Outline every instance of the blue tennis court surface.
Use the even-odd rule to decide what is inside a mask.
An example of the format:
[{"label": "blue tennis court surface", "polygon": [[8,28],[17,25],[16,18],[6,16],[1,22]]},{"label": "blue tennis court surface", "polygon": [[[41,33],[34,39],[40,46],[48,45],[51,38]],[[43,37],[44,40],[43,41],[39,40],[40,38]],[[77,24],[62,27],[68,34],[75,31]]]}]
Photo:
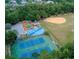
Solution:
[{"label": "blue tennis court surface", "polygon": [[39,27],[35,27],[37,28],[30,29],[26,31],[26,34],[30,36],[34,36],[42,34],[45,32],[43,28]]},{"label": "blue tennis court surface", "polygon": [[44,43],[44,39],[43,38],[39,38],[37,39],[36,37],[36,39],[23,42],[19,44],[20,48],[28,48],[35,45]]},{"label": "blue tennis court surface", "polygon": [[52,42],[48,36],[38,36],[40,37],[31,38],[29,39],[16,42],[12,47],[12,55],[15,57],[17,57],[17,59],[28,57],[31,57],[32,55],[32,53],[36,53],[40,54],[41,50],[45,49],[46,50],[49,52],[53,51],[56,47],[57,46],[53,43],[55,42]]},{"label": "blue tennis court surface", "polygon": [[27,57],[32,57],[32,53],[36,53],[40,54],[40,52],[44,49],[48,51],[49,52],[52,50],[48,47],[43,47],[45,48],[39,48],[29,52],[24,52],[20,57],[20,58]]}]

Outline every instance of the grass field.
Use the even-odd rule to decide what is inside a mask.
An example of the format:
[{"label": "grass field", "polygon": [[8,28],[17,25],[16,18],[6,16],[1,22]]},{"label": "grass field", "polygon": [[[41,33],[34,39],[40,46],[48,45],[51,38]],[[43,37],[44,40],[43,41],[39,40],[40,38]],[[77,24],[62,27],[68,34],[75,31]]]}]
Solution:
[{"label": "grass field", "polygon": [[[66,19],[66,22],[62,24],[53,24],[53,23],[49,23],[42,20],[40,21],[41,24],[51,36],[52,38],[54,36],[55,37],[55,40],[57,43],[62,46],[65,45],[67,43],[73,42],[74,39],[74,14],[71,13],[65,14],[64,15],[58,15],[58,17],[64,17]],[[51,17],[55,17],[55,16],[51,16]],[[57,16],[56,17],[57,17]]]}]

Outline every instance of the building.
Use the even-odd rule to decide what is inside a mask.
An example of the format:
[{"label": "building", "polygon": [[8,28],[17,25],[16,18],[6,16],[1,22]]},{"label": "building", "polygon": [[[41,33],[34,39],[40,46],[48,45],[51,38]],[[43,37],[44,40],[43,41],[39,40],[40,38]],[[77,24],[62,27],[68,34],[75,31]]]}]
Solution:
[{"label": "building", "polygon": [[28,3],[26,0],[21,0],[21,5],[23,6]]},{"label": "building", "polygon": [[13,7],[14,7],[18,5],[16,1],[17,0],[12,0],[8,3]]},{"label": "building", "polygon": [[51,4],[50,3],[54,4],[54,2],[52,1],[46,1],[47,4]]}]

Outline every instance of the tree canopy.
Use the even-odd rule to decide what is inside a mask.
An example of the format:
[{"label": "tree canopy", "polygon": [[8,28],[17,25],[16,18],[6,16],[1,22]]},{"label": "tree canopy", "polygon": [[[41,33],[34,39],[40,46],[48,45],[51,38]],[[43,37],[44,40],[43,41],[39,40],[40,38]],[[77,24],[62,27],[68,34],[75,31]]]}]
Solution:
[{"label": "tree canopy", "polygon": [[8,46],[8,44],[13,44],[14,41],[15,43],[16,37],[17,37],[15,32],[13,31],[6,31],[5,34],[6,39],[5,37],[5,42]]},{"label": "tree canopy", "polygon": [[40,20],[42,16],[43,17],[48,17],[52,15],[54,15],[66,13],[71,13],[72,12],[73,14],[74,10],[74,4],[69,2],[61,2],[63,3],[53,4],[40,4],[42,5],[38,4],[31,4],[23,6],[16,7],[16,9],[12,10],[9,9],[11,8],[6,8],[6,12],[5,10],[6,15],[6,17],[5,15],[6,21],[4,22],[8,23],[15,24],[20,21],[22,21],[26,19],[26,20],[30,19],[31,20]]}]

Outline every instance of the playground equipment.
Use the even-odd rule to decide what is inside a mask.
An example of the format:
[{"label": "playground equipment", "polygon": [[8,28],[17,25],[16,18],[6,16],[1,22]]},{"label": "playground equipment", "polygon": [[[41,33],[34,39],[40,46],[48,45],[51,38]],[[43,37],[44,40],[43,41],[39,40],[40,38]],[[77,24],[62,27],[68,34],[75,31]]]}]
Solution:
[{"label": "playground equipment", "polygon": [[25,32],[27,30],[26,26],[27,22],[25,21],[23,21],[23,28]]},{"label": "playground equipment", "polygon": [[24,31],[25,31],[33,26],[31,20],[30,22],[26,21],[23,21],[23,27]]},{"label": "playground equipment", "polygon": [[32,25],[28,23],[26,26],[27,28],[31,28],[32,26]]},{"label": "playground equipment", "polygon": [[29,29],[33,29],[35,27],[39,27],[39,23],[38,22],[34,23],[31,21],[25,21],[27,20],[23,21],[23,27],[24,31],[25,31]]}]

